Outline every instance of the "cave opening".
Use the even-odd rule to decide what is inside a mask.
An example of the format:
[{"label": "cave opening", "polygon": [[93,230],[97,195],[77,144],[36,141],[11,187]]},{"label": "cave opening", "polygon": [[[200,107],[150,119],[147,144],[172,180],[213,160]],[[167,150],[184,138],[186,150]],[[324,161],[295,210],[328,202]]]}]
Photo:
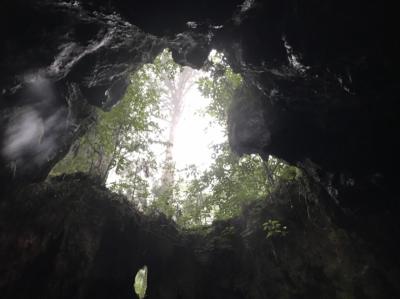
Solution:
[{"label": "cave opening", "polygon": [[[129,0],[7,0],[0,3],[0,296],[6,299],[80,298],[237,299],[291,298],[334,299],[396,299],[400,297],[398,247],[400,234],[398,188],[399,136],[398,29],[395,5],[386,1],[366,1],[170,0],[133,1]],[[184,88],[173,88],[180,83],[194,86],[187,91],[186,106],[175,105],[178,117],[172,118],[174,109],[168,96],[184,93]],[[200,145],[198,140],[215,138],[214,146]],[[200,123],[209,129],[204,137]]]},{"label": "cave opening", "polygon": [[81,172],[97,178],[111,190],[125,196],[138,209],[146,214],[163,214],[183,228],[193,228],[210,225],[214,220],[228,219],[239,215],[244,207],[257,200],[264,200],[283,181],[295,180],[301,175],[300,170],[276,158],[270,157],[262,157],[257,154],[245,154],[240,156],[231,150],[228,138],[228,112],[237,91],[243,84],[243,78],[233,71],[223,54],[212,49],[203,68],[199,70],[177,64],[173,59],[170,49],[165,49],[155,59],[153,63],[144,65],[130,76],[130,81],[123,99],[108,111],[97,110],[95,121],[87,133],[74,143],[66,157],[56,164],[48,178]]}]

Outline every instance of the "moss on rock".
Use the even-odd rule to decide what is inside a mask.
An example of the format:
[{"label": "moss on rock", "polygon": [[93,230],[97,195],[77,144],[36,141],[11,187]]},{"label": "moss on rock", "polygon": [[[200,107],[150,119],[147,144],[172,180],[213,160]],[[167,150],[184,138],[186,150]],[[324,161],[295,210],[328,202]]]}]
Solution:
[{"label": "moss on rock", "polygon": [[[6,195],[0,205],[0,292],[4,298],[130,298],[134,296],[131,286],[136,272],[146,264],[149,269],[147,298],[329,298],[341,299],[356,298],[396,298],[399,292],[396,282],[397,271],[394,263],[387,263],[388,257],[376,255],[356,233],[339,227],[321,205],[310,202],[299,191],[299,183],[284,184],[269,198],[246,207],[240,217],[224,221],[214,222],[211,226],[185,232],[163,216],[145,216],[140,213],[123,197],[109,191],[94,179],[81,174],[55,177],[44,183],[30,185],[14,193]],[[275,235],[268,238],[262,226],[269,219],[275,219],[287,227],[287,235]],[[322,198],[324,194],[314,187],[314,197]]]}]

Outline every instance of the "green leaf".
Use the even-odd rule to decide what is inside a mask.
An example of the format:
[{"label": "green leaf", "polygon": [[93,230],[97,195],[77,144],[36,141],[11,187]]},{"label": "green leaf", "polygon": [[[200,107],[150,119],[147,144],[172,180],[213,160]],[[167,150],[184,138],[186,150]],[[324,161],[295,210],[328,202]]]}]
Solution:
[{"label": "green leaf", "polygon": [[141,269],[139,269],[135,277],[134,284],[134,290],[137,295],[140,298],[138,299],[143,299],[145,296],[147,288],[147,280],[148,270],[147,266],[145,266]]}]

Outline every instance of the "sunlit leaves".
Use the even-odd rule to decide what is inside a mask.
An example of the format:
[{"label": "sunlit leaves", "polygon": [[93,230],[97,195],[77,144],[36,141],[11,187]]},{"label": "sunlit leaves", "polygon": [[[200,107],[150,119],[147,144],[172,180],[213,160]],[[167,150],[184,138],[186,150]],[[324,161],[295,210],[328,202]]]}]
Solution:
[{"label": "sunlit leaves", "polygon": [[150,193],[145,177],[156,168],[154,155],[151,149],[151,144],[155,142],[162,142],[159,139],[161,130],[157,120],[163,117],[163,111],[160,105],[161,87],[156,84],[157,79],[153,76],[152,69],[149,65],[145,65],[130,77],[130,84],[123,99],[109,112],[97,111],[97,122],[87,134],[79,140],[74,149],[64,160],[59,163],[53,171],[53,174],[83,171],[100,177],[105,181],[112,168],[122,179],[111,186],[115,190],[127,194],[134,194],[138,192],[146,195]]},{"label": "sunlit leaves", "polygon": [[[264,200],[282,180],[291,180],[296,178],[297,173],[294,167],[289,166],[277,159],[271,158],[266,162],[257,155],[248,155],[240,157],[231,152],[227,141],[221,144],[214,145],[213,162],[210,168],[201,173],[192,171],[185,185],[184,201],[182,205],[182,212],[177,221],[186,226],[191,226],[207,224],[213,219],[225,219],[239,214],[243,206],[254,200]],[[241,76],[234,73],[224,60],[222,54],[215,54],[208,65],[209,74],[199,79],[199,88],[203,96],[211,98],[211,103],[207,108],[206,113],[210,115],[224,127],[226,128],[227,114],[236,89],[242,84]]]},{"label": "sunlit leaves", "polygon": [[[96,124],[72,149],[68,157],[56,166],[52,174],[80,171],[87,172],[102,178],[104,183],[111,170],[118,179],[110,185],[111,189],[125,195],[145,213],[162,213],[175,220],[182,226],[189,227],[208,224],[217,219],[225,219],[239,214],[243,206],[254,200],[264,200],[280,183],[296,179],[299,175],[299,171],[274,158],[265,161],[257,155],[238,156],[231,152],[228,141],[213,146],[212,163],[208,169],[201,171],[192,165],[183,170],[173,169],[174,161],[160,161],[160,156],[168,156],[154,150],[156,145],[165,151],[171,143],[163,133],[162,125],[172,125],[171,116],[175,109],[173,103],[169,100],[179,84],[180,80],[175,80],[185,69],[173,62],[170,51],[165,51],[151,64],[145,65],[131,76],[129,86],[123,99],[109,112],[98,111]],[[205,112],[223,127],[227,127],[227,114],[236,90],[243,83],[240,75],[233,72],[222,55],[217,53],[211,56],[205,73],[196,81],[202,96],[212,99]],[[171,182],[164,184],[159,182],[160,173],[166,169],[171,169]],[[282,229],[273,224],[275,230]]]},{"label": "sunlit leaves", "polygon": [[204,96],[213,99],[207,109],[207,113],[216,119],[222,126],[226,126],[227,113],[235,91],[242,83],[242,79],[240,75],[233,72],[233,71],[224,60],[222,54],[217,53],[212,57],[208,67],[208,75],[200,78],[198,82],[199,89]]}]

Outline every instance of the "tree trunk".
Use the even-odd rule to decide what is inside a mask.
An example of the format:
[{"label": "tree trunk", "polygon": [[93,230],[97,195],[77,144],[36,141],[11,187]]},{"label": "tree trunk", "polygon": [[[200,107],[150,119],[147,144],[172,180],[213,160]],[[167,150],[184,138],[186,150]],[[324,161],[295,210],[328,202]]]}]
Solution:
[{"label": "tree trunk", "polygon": [[168,90],[169,96],[168,98],[170,106],[170,120],[169,133],[167,143],[168,143],[165,155],[165,160],[163,173],[161,179],[161,190],[169,190],[172,188],[174,181],[174,162],[173,151],[176,135],[176,131],[184,109],[185,97],[187,93],[194,84],[195,71],[188,67],[184,67],[183,69],[175,78],[171,79],[167,77],[163,80]]}]

